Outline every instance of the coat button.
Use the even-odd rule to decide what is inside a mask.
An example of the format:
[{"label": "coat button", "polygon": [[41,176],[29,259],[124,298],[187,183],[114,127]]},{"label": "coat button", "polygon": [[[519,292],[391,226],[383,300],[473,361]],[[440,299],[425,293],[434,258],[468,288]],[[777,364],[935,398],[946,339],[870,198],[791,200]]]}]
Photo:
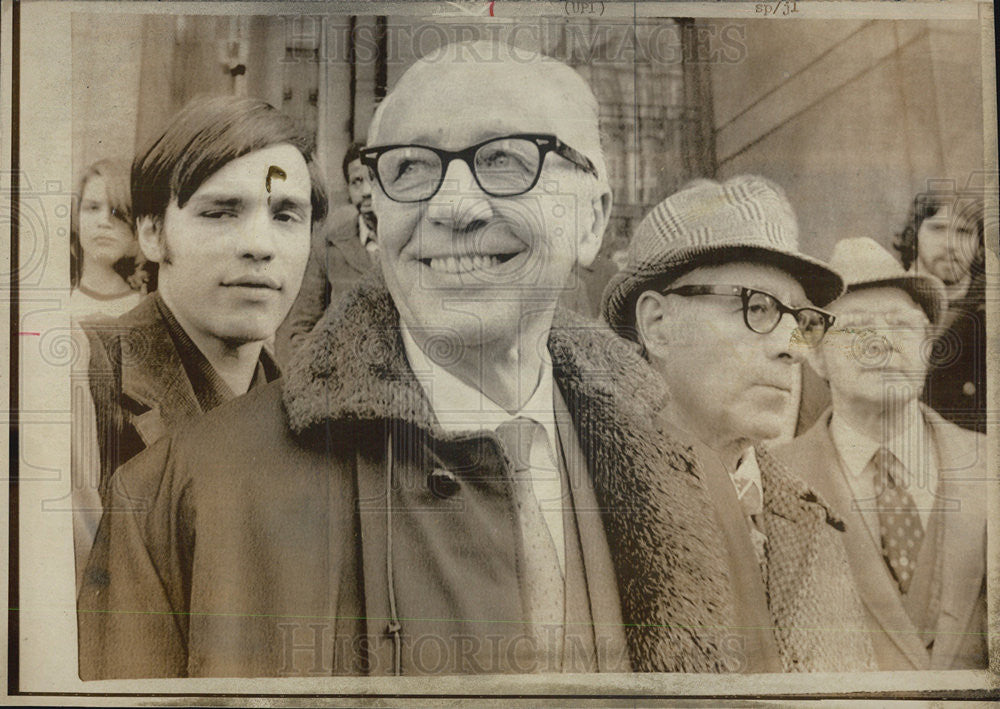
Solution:
[{"label": "coat button", "polygon": [[970,381],[964,383],[962,390],[964,395],[970,397],[975,395],[976,391],[976,387],[974,383]]},{"label": "coat button", "polygon": [[434,495],[442,499],[448,499],[457,493],[459,489],[459,483],[455,475],[449,470],[442,468],[437,468],[427,475],[427,486]]}]

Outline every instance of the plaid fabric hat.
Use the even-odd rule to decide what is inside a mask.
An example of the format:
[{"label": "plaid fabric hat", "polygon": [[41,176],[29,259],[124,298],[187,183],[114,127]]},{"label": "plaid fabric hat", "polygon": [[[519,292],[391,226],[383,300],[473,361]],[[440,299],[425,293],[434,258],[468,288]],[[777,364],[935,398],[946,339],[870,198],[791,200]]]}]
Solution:
[{"label": "plaid fabric hat", "polygon": [[823,262],[800,253],[798,247],[798,227],[795,215],[782,189],[765,178],[747,175],[732,178],[724,183],[708,180],[699,180],[658,204],[639,225],[630,244],[626,267],[609,281],[602,298],[602,313],[607,322],[622,335],[634,340],[635,303],[639,295],[651,286],[666,286],[684,273],[700,266],[734,262],[751,262],[775,265],[799,281],[812,304],[822,307],[842,295],[844,287],[841,277]]},{"label": "plaid fabric hat", "polygon": [[906,272],[892,254],[870,237],[841,239],[836,245],[830,263],[845,279],[848,293],[875,287],[895,287],[907,292],[924,311],[932,323],[937,323],[944,307],[945,297],[943,284],[934,276]]}]

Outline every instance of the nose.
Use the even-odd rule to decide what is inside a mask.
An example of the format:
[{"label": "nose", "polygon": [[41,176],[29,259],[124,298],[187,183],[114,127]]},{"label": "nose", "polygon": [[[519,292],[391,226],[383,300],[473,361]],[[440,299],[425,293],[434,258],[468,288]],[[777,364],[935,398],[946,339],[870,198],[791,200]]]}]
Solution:
[{"label": "nose", "polygon": [[269,208],[265,207],[256,211],[253,217],[248,221],[245,228],[240,235],[238,247],[240,257],[254,261],[260,261],[267,262],[274,258],[275,252],[275,242],[274,225],[272,221]]},{"label": "nose", "polygon": [[432,223],[443,226],[457,232],[472,231],[484,225],[486,221],[492,214],[492,207],[487,195],[479,186],[470,168],[464,161],[455,159],[447,166],[442,184],[437,192],[427,203],[426,216]]},{"label": "nose", "polygon": [[808,347],[798,331],[798,324],[792,313],[784,313],[773,331],[766,335],[767,341],[766,349],[771,358],[788,361],[790,363],[802,362]]}]

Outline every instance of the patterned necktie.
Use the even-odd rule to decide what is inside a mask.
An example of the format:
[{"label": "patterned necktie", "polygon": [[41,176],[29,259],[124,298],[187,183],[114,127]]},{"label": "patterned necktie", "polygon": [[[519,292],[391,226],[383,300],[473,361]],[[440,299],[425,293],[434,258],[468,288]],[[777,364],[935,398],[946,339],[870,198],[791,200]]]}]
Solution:
[{"label": "patterned necktie", "polygon": [[531,631],[536,644],[538,667],[545,671],[558,671],[561,667],[564,633],[564,582],[555,545],[532,485],[529,462],[532,438],[537,423],[524,417],[518,417],[499,426],[496,432],[514,465],[513,485],[522,539],[522,574],[528,602]]},{"label": "patterned necktie", "polygon": [[880,448],[873,458],[875,473],[874,481],[883,555],[889,569],[899,586],[901,593],[906,594],[911,582],[924,535],[922,523],[912,496],[901,486],[905,470],[898,458],[885,448]]},{"label": "patterned necktie", "polygon": [[745,473],[739,464],[736,470],[732,475],[732,479],[737,492],[738,499],[749,522],[750,534],[756,555],[766,580],[767,558],[766,554],[767,536],[763,532],[761,524],[763,513],[763,495],[760,485],[756,479]]}]

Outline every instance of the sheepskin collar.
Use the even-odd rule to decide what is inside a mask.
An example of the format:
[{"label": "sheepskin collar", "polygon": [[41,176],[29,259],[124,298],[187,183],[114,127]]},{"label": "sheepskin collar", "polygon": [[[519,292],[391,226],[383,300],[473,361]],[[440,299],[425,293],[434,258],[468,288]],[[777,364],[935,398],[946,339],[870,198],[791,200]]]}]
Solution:
[{"label": "sheepskin collar", "polygon": [[[556,382],[572,415],[582,451],[590,466],[595,495],[603,511],[606,532],[613,559],[632,665],[635,671],[722,671],[728,668],[725,627],[733,622],[732,601],[727,566],[721,554],[722,544],[706,510],[711,509],[690,449],[667,437],[657,426],[658,412],[666,399],[665,385],[626,341],[616,337],[608,328],[561,310],[556,316],[548,343]],[[419,426],[440,439],[446,436],[435,421],[426,396],[407,363],[400,333],[398,313],[379,274],[363,281],[337,308],[330,308],[291,363],[284,384],[283,398],[291,429],[297,433],[326,424],[398,419]]]},{"label": "sheepskin collar", "polygon": [[[330,422],[399,419],[444,436],[437,426],[431,407],[407,360],[401,336],[398,313],[379,273],[370,275],[336,307],[328,309],[308,340],[293,357],[285,377],[284,400],[292,430],[298,434],[313,426]],[[659,410],[666,396],[664,383],[634,351],[634,346],[597,324],[566,310],[557,310],[548,344],[553,364],[553,374],[568,401],[581,396],[587,400],[643,405]]]}]

